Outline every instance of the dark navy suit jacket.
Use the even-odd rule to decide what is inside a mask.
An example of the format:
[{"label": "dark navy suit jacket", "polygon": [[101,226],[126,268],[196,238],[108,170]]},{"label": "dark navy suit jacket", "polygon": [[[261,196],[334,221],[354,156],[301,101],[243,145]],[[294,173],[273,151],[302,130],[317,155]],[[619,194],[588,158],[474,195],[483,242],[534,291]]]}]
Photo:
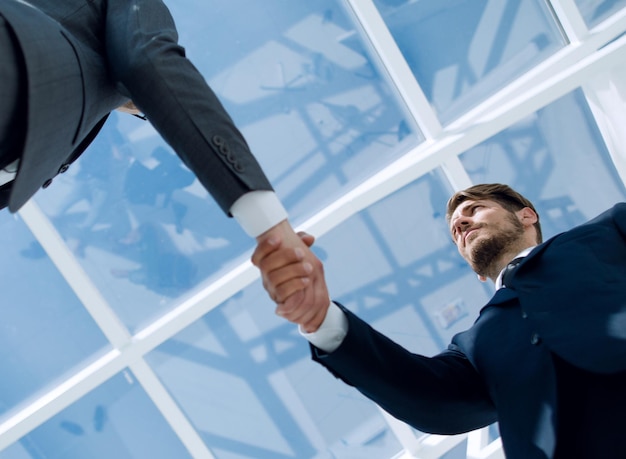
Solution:
[{"label": "dark navy suit jacket", "polygon": [[[589,381],[626,380],[626,203],[621,203],[589,222],[552,238],[534,249],[519,266],[508,288],[498,290],[470,329],[455,336],[447,350],[431,358],[411,353],[379,333],[348,311],[349,331],[340,347],[329,355],[313,347],[313,358],[347,383],[354,386],[393,415],[422,431],[441,434],[455,434],[479,428],[498,421],[504,448],[508,458],[532,459],[553,457],[561,442],[573,441],[559,436],[568,420],[558,419],[566,410],[557,403],[565,398],[558,392],[579,382],[563,380],[563,368],[569,368],[567,375],[584,376]],[[624,421],[603,423],[602,431],[592,434],[620,439]],[[613,385],[614,402],[607,410],[621,410],[626,404],[626,391]],[[622,413],[607,412],[598,413],[613,419],[623,419]],[[574,393],[567,403],[586,403]],[[596,419],[582,419],[583,424],[592,425]],[[586,387],[604,387],[602,383]]]},{"label": "dark navy suit jacket", "polygon": [[[47,184],[77,158],[95,137],[110,112],[131,98],[226,212],[243,193],[254,190],[271,190],[270,185],[242,136],[199,72],[185,57],[184,50],[177,43],[178,36],[171,15],[162,0],[1,0],[0,12],[14,31],[26,65],[27,91],[24,102],[27,106],[26,138],[16,179],[9,193],[8,204],[11,211],[17,211],[42,185]],[[6,64],[0,54],[0,66]],[[7,206],[6,196],[0,207]]]}]

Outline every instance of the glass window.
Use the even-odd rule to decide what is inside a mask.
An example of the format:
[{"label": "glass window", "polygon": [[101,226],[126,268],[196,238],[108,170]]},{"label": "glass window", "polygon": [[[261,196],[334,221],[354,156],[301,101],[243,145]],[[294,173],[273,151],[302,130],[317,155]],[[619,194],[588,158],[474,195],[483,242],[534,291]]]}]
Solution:
[{"label": "glass window", "polygon": [[[29,214],[0,212],[0,291],[4,302],[0,318],[1,424],[0,459],[190,458],[173,415],[160,397],[171,396],[215,459],[339,459],[400,457],[404,451],[389,422],[374,403],[311,360],[309,345],[294,325],[272,314],[275,307],[258,280],[241,288],[249,273],[232,269],[248,261],[255,241],[221,210],[150,123],[115,111],[84,155],[35,199],[56,232],[45,236],[60,236],[131,336],[115,350],[104,335],[59,269],[67,257],[50,257],[36,239]],[[470,327],[494,291],[492,282],[482,283],[458,253],[445,222],[445,205],[453,190],[442,169],[433,169],[337,225],[321,211],[397,159],[447,166],[456,180],[474,182],[507,182],[538,205],[546,238],[587,220],[626,197],[626,189],[609,156],[581,89],[572,92],[460,155],[461,167],[449,156],[457,138],[471,139],[478,126],[473,123],[417,149],[424,139],[389,78],[372,46],[377,37],[368,37],[350,9],[362,0],[226,0],[165,0],[177,22],[182,46],[240,127],[296,225],[314,216],[333,228],[318,238],[313,250],[323,260],[331,297],[410,351],[431,357],[446,348],[454,335]],[[442,123],[448,124],[567,46],[547,0],[365,0],[375,5]],[[589,25],[605,25],[626,6],[626,0],[574,0]],[[111,377],[105,362],[116,356],[125,364],[143,358],[168,391],[152,390],[129,368]],[[51,387],[70,382],[68,396],[78,400],[49,419],[45,408],[26,405],[39,397],[54,397]],[[213,288],[227,282],[236,292],[214,308]],[[466,439],[448,450],[432,453],[447,459],[466,457]],[[33,428],[12,444],[15,421]],[[576,49],[589,51],[593,33]],[[498,437],[497,424],[489,427],[489,441]],[[94,381],[103,381],[87,393],[79,390]],[[579,64],[563,62],[564,75]],[[78,371],[95,362],[89,377]],[[420,443],[426,434],[408,428]]]},{"label": "glass window", "polygon": [[20,218],[5,212],[0,212],[0,251],[3,255],[0,259],[0,290],[2,297],[2,307],[0,311],[0,372],[3,376],[0,380],[0,416],[5,415],[12,409],[44,390],[50,389],[52,384],[90,362],[111,348],[108,342],[69,286]]},{"label": "glass window", "polygon": [[626,6],[626,0],[576,0],[576,3],[588,26],[591,27],[595,26],[615,13]]},{"label": "glass window", "polygon": [[[197,429],[204,432],[207,444],[218,458],[297,457],[392,457],[401,449],[374,404],[311,361],[307,342],[299,335],[296,326],[272,315],[273,305],[257,282],[152,352],[148,360]],[[470,326],[480,307],[490,298],[490,287],[479,282],[457,252],[444,223],[444,207],[451,190],[437,170],[350,219],[318,240],[313,248],[324,263],[332,296],[392,338],[415,352],[432,355],[446,347],[452,335]]]},{"label": "glass window", "polygon": [[565,42],[544,0],[442,0],[425,2],[402,0],[374,0],[395,41],[420,85],[444,124],[461,115],[563,47]]},{"label": "glass window", "polygon": [[0,453],[1,459],[29,459],[52,458],[75,459],[147,458],[155,459],[191,458],[190,454],[143,390],[136,382],[131,372],[126,370],[121,374],[117,375],[82,398]]},{"label": "glass window", "polygon": [[587,221],[614,204],[626,198],[626,190],[615,169],[590,112],[582,91],[576,90],[463,154],[461,158],[474,183],[496,182],[507,183],[532,201],[541,215],[542,227],[545,238]]},{"label": "glass window", "polygon": [[435,170],[363,211],[320,239],[316,245],[321,254],[332,298],[336,299],[387,335],[414,352],[431,356],[446,348],[453,335],[472,326],[479,310],[493,294],[493,285],[479,282],[473,272],[459,254],[451,238],[445,219],[445,205],[453,191],[439,170]]},{"label": "glass window", "polygon": [[296,326],[272,315],[274,307],[261,285],[257,282],[160,346],[146,357],[149,362],[217,458],[312,458],[391,457],[401,449],[377,408],[349,387],[340,382],[310,360],[308,345],[298,333]]},{"label": "glass window", "polygon": [[[306,218],[414,146],[422,138],[406,119],[390,86],[377,70],[359,32],[338,1],[301,2],[238,0],[217,2],[189,1],[169,2],[181,36],[180,41],[243,132],[289,212],[292,223]],[[128,328],[135,331],[152,318],[165,312],[176,300],[212,277],[242,261],[253,242],[232,219],[228,219],[149,124],[127,115],[113,113],[99,137],[72,168],[44,192],[36,198]],[[250,17],[257,18],[251,26]]]}]

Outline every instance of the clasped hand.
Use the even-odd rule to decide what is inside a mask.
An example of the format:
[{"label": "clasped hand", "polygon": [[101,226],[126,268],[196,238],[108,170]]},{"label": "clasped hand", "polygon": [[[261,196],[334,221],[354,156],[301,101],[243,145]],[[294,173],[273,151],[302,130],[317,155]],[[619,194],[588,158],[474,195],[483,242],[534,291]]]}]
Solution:
[{"label": "clasped hand", "polygon": [[252,263],[260,269],[264,287],[272,300],[276,303],[276,314],[294,323],[299,324],[302,330],[308,333],[316,331],[324,320],[330,301],[324,275],[323,263],[312,253],[309,247],[314,243],[314,237],[305,233],[295,233],[286,220],[257,238],[258,245],[252,257]]}]

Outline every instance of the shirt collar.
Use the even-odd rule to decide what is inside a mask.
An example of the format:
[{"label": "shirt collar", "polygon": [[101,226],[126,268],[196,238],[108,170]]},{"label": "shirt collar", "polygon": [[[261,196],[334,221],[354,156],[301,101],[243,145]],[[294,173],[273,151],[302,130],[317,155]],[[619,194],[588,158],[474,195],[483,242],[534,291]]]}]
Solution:
[{"label": "shirt collar", "polygon": [[[496,291],[503,287],[502,282],[502,278],[504,270],[504,267],[496,279],[495,284]],[[523,258],[527,256],[536,246],[532,246],[522,251],[517,255],[513,258]]]}]

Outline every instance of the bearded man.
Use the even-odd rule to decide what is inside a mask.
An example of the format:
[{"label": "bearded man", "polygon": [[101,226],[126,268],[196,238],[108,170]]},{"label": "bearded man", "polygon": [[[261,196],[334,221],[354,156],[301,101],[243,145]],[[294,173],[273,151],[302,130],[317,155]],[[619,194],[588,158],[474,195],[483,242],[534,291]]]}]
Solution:
[{"label": "bearded man", "polygon": [[[455,335],[446,350],[432,357],[412,353],[380,334],[340,304],[329,302],[321,261],[309,262],[299,251],[283,247],[280,240],[269,239],[259,244],[252,261],[261,269],[265,288],[277,304],[277,314],[299,325],[302,334],[311,342],[312,358],[348,384],[353,386],[394,416],[425,433],[454,434],[470,431],[498,422],[505,456],[520,459],[626,457],[626,444],[622,439],[626,398],[626,203],[620,203],[587,223],[543,242],[538,214],[531,202],[504,184],[484,184],[456,193],[449,201],[446,214],[450,232],[459,252],[482,280],[492,279],[497,291],[469,330]],[[315,295],[301,293],[303,286],[313,287]],[[304,243],[313,244],[312,236],[303,235]]]}]

